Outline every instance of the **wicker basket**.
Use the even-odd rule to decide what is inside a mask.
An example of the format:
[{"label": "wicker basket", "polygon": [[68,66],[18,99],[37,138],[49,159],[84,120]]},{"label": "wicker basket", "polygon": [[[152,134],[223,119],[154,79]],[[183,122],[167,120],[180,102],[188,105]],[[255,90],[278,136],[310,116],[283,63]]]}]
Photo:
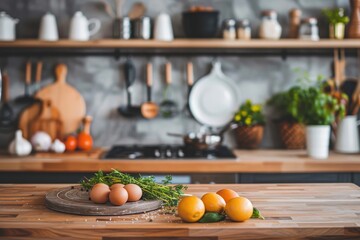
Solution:
[{"label": "wicker basket", "polygon": [[297,123],[282,122],[279,124],[280,136],[281,140],[283,144],[286,149],[305,149],[306,143],[305,133],[305,129],[304,125]]},{"label": "wicker basket", "polygon": [[247,149],[254,149],[258,148],[259,144],[260,144],[263,138],[264,127],[261,125],[257,125],[255,126],[249,126],[251,127],[244,126],[240,126],[235,129],[234,130],[235,138],[238,148]]}]

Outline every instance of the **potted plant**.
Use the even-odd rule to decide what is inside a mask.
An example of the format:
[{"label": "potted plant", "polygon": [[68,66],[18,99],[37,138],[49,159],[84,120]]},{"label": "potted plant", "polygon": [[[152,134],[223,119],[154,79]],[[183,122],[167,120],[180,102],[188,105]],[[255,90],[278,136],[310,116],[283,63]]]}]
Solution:
[{"label": "potted plant", "polygon": [[240,106],[239,110],[235,113],[233,121],[237,126],[234,130],[236,142],[239,148],[254,149],[258,147],[261,142],[263,137],[264,127],[265,122],[264,120],[264,116],[262,113],[262,105],[253,104],[249,99],[245,103]]},{"label": "potted plant", "polygon": [[299,122],[306,124],[306,137],[307,151],[309,156],[318,159],[324,159],[328,157],[329,152],[330,132],[331,128],[330,127],[337,119],[342,118],[345,114],[345,102],[335,96],[337,94],[330,94],[323,92],[321,86],[304,88],[299,96],[298,115]]},{"label": "potted plant", "polygon": [[280,138],[284,147],[287,149],[304,149],[306,144],[305,135],[305,126],[299,121],[298,116],[298,110],[300,102],[299,96],[301,95],[301,91],[303,91],[303,88],[299,86],[295,86],[287,91],[281,92],[275,95],[268,101],[268,105],[274,107],[276,111],[279,116],[278,125],[280,134]]},{"label": "potted plant", "polygon": [[330,38],[333,39],[344,39],[345,33],[345,26],[349,21],[349,20],[348,16],[345,16],[345,12],[343,8],[336,8],[334,9],[325,9],[324,8],[323,13],[326,17],[329,23],[329,30]]}]

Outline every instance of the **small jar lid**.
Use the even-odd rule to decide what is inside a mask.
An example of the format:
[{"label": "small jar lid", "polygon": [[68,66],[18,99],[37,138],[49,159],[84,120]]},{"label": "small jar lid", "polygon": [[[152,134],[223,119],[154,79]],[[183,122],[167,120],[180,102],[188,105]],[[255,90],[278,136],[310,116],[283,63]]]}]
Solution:
[{"label": "small jar lid", "polygon": [[301,20],[301,23],[307,24],[316,25],[318,22],[317,18],[313,17],[307,17],[309,18],[305,18]]},{"label": "small jar lid", "polygon": [[237,26],[240,27],[246,27],[250,26],[250,21],[247,19],[241,19],[237,21]]},{"label": "small jar lid", "polygon": [[273,18],[277,18],[277,12],[274,10],[265,10],[261,12],[262,16],[267,16]]},{"label": "small jar lid", "polygon": [[235,19],[225,19],[223,22],[223,26],[226,27],[235,27],[236,26],[236,22]]},{"label": "small jar lid", "polygon": [[294,8],[290,10],[289,15],[293,17],[300,17],[302,15],[302,11],[300,9]]}]

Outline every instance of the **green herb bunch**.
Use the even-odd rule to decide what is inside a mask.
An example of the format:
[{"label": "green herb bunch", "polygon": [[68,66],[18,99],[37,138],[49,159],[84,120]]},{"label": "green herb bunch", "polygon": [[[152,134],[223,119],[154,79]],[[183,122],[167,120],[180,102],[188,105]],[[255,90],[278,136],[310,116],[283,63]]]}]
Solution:
[{"label": "green herb bunch", "polygon": [[262,105],[256,104],[252,104],[251,100],[246,100],[246,102],[240,106],[239,110],[238,111],[234,116],[233,122],[238,124],[240,126],[245,126],[264,125],[265,123],[264,116],[262,112]]},{"label": "green herb bunch", "polygon": [[320,87],[311,87],[303,89],[300,93],[300,102],[299,102],[297,118],[298,118],[299,122],[303,123],[307,125],[330,125],[335,122],[337,118],[341,118],[344,117],[346,110],[346,105],[341,101],[329,94],[323,92]]},{"label": "green herb bunch", "polygon": [[142,200],[162,200],[164,207],[172,207],[177,206],[180,197],[184,192],[187,188],[187,186],[179,185],[170,185],[172,180],[172,176],[166,176],[165,180],[160,184],[155,182],[155,178],[152,176],[145,177],[139,176],[141,177],[136,178],[128,174],[122,173],[120,171],[113,169],[113,171],[105,175],[102,171],[99,171],[92,176],[90,179],[84,178],[81,182],[82,187],[89,191],[96,183],[102,183],[106,184],[110,186],[116,183],[127,184],[136,184],[142,189],[143,193]]},{"label": "green herb bunch", "polygon": [[333,9],[325,9],[322,11],[324,15],[325,15],[327,19],[330,24],[336,24],[340,23],[347,24],[349,21],[349,17],[347,16],[345,16],[345,12],[343,8],[337,8]]}]

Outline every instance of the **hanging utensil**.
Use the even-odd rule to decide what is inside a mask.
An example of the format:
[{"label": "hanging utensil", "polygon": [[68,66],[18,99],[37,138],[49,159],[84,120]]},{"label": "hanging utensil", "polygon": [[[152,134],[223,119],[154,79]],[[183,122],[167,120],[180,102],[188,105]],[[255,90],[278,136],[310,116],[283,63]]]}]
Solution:
[{"label": "hanging utensil", "polygon": [[153,80],[153,67],[151,63],[148,63],[147,66],[146,76],[147,92],[147,102],[144,102],[141,107],[141,112],[143,117],[149,119],[155,118],[158,114],[159,110],[159,108],[153,101],[152,103],[151,95]]},{"label": "hanging utensil", "polygon": [[178,105],[172,100],[171,100],[169,96],[171,92],[172,74],[172,66],[170,62],[167,62],[165,66],[165,72],[166,86],[163,94],[164,98],[160,105],[160,113],[162,117],[167,118],[171,118],[177,115],[179,111],[178,110]]},{"label": "hanging utensil", "polygon": [[0,117],[0,122],[2,126],[10,125],[14,120],[14,116],[12,108],[9,103],[9,78],[6,72],[4,71],[2,72],[0,72],[0,80],[2,84],[1,102]]},{"label": "hanging utensil", "polygon": [[188,62],[186,67],[187,85],[187,95],[185,107],[184,106],[185,115],[191,118],[193,118],[193,116],[190,109],[189,102],[189,98],[190,94],[194,81],[193,65],[192,62]]},{"label": "hanging utensil", "polygon": [[0,72],[1,88],[1,94],[0,117],[0,148],[3,149],[7,148],[10,143],[14,137],[17,126],[16,121],[16,116],[9,101],[9,78],[6,72],[4,71]]},{"label": "hanging utensil", "polygon": [[131,91],[131,87],[135,81],[136,75],[135,68],[131,60],[127,60],[127,61],[124,65],[124,70],[125,80],[127,99],[127,105],[118,108],[118,112],[125,117],[133,117],[140,116],[141,114],[140,107],[138,106],[132,106],[131,100],[132,102]]},{"label": "hanging utensil", "polygon": [[[29,123],[39,116],[41,112],[42,104],[41,105],[41,100],[35,104],[31,105],[24,109],[20,115],[18,123],[18,128],[22,130],[23,136],[25,138],[29,140],[31,137],[31,133],[30,125]],[[35,92],[38,92],[40,89],[40,85],[42,74],[42,68],[43,64],[40,60],[39,62],[37,62],[36,70],[35,87]]]},{"label": "hanging utensil", "polygon": [[14,108],[19,109],[17,116],[20,112],[21,112],[26,108],[34,104],[38,104],[39,102],[40,101],[32,96],[31,95],[32,69],[32,65],[30,61],[29,60],[26,64],[25,81],[25,93],[24,95],[19,97],[14,100],[14,104],[17,106]]},{"label": "hanging utensil", "polygon": [[131,20],[138,19],[144,16],[146,12],[146,8],[144,4],[140,2],[135,2],[137,3],[134,3],[131,9],[128,14],[128,16]]},{"label": "hanging utensil", "polygon": [[191,112],[196,120],[202,124],[211,127],[222,127],[232,120],[233,116],[240,104],[239,97],[240,95],[237,87],[234,81],[225,76],[221,69],[221,62],[214,62],[213,67],[209,75],[206,76],[197,81],[194,85],[190,93],[189,104]]}]

